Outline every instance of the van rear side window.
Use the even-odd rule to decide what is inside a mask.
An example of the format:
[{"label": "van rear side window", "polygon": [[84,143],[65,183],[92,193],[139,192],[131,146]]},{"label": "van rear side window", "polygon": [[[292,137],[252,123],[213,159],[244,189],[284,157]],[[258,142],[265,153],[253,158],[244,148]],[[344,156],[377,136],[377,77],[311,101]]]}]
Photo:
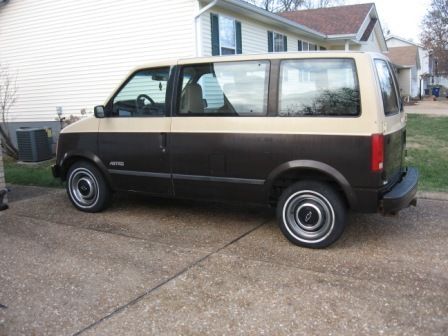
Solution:
[{"label": "van rear side window", "polygon": [[358,116],[360,113],[360,98],[359,87],[355,63],[353,59],[302,59],[298,60],[281,61],[280,78],[279,107],[279,115],[289,117],[312,116]]},{"label": "van rear side window", "polygon": [[386,61],[378,59],[376,59],[375,64],[377,72],[380,85],[385,115],[389,115],[398,113],[400,109],[398,102],[398,97],[392,74],[388,65]]}]

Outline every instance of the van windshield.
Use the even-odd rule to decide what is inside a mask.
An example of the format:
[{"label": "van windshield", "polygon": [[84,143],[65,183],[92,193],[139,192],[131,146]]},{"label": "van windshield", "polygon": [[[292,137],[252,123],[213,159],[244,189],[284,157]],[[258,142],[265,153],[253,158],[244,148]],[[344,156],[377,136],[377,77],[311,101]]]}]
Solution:
[{"label": "van windshield", "polygon": [[396,89],[391,71],[386,61],[380,59],[376,59],[375,64],[380,85],[385,115],[397,114],[400,110],[399,103],[399,98]]}]

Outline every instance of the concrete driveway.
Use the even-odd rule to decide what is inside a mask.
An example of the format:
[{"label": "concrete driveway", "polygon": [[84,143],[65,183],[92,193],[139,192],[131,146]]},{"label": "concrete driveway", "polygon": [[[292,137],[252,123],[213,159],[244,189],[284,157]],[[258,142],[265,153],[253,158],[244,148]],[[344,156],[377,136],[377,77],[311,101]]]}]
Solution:
[{"label": "concrete driveway", "polygon": [[274,216],[271,210],[184,201],[174,201],[122,195],[107,212],[99,214],[85,214],[77,211],[69,204],[64,191],[21,187],[11,194],[10,210],[0,212],[0,335],[195,335],[212,334],[235,335],[362,335],[448,335],[448,201],[421,200],[418,207],[404,210],[398,218],[352,214],[348,228],[340,241],[327,250],[312,250],[296,247],[287,242],[276,227]]},{"label": "concrete driveway", "polygon": [[433,116],[443,116],[448,117],[448,99],[441,97],[438,101],[426,100],[419,101],[416,105],[409,106],[405,106],[406,113],[411,114],[419,114]]}]

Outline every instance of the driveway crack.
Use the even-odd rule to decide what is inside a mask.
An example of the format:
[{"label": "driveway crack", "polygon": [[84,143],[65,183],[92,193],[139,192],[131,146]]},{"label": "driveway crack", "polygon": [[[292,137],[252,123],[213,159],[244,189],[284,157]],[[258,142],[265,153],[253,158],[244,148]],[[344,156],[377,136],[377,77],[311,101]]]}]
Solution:
[{"label": "driveway crack", "polygon": [[247,236],[260,228],[269,222],[271,219],[266,220],[232,240],[224,245],[200,258],[175,274],[173,276],[169,277],[154,287],[145,292],[139,296],[130,301],[123,305],[118,307],[110,313],[89,325],[77,332],[72,335],[74,336],[78,336],[98,325],[104,321],[123,311],[127,308],[137,303],[171,281],[186,273],[188,271],[198,265],[212,256],[219,253],[223,250]]}]

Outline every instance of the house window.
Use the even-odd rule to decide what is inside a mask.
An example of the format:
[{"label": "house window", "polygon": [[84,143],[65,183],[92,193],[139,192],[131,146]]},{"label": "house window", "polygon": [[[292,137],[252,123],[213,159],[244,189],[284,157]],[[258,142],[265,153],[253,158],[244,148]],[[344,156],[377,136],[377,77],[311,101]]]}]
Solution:
[{"label": "house window", "polygon": [[309,51],[309,43],[305,41],[302,41],[302,51]]},{"label": "house window", "polygon": [[[298,51],[315,51],[319,50],[318,45],[316,44],[311,43],[306,41],[298,40]],[[321,47],[319,48],[322,50],[323,47]]]},{"label": "house window", "polygon": [[212,51],[212,55],[222,55],[241,54],[242,52],[241,23],[233,18],[223,15],[211,14],[211,35]]},{"label": "house window", "polygon": [[224,16],[220,15],[219,18],[219,27],[220,51],[221,55],[236,54],[236,37],[235,20],[229,17]]},{"label": "house window", "polygon": [[287,51],[287,36],[282,34],[270,31],[268,31],[268,51],[271,52],[282,52]]}]

